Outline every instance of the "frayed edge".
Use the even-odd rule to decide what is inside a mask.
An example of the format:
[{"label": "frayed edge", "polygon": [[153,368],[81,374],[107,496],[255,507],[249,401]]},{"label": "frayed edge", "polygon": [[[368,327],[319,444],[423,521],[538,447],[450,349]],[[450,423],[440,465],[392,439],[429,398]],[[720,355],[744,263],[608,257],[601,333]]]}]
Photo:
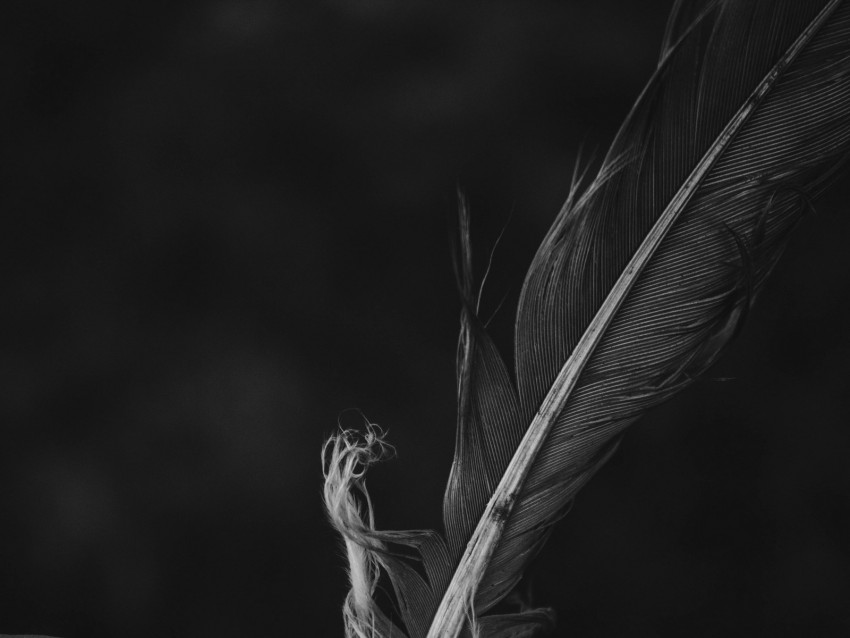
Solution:
[{"label": "frayed edge", "polygon": [[[374,511],[365,484],[365,475],[369,466],[391,456],[395,449],[385,441],[385,433],[376,425],[367,422],[365,432],[361,433],[353,430],[343,430],[327,440],[322,451],[324,486],[323,494],[325,506],[331,523],[343,538],[349,567],[348,572],[351,588],[342,607],[347,638],[378,638],[379,612],[373,598],[383,563],[380,554],[387,551],[374,526]],[[358,491],[361,498],[354,496]]]},{"label": "frayed edge", "polygon": [[468,598],[467,596],[465,613],[467,621],[467,626],[472,638],[481,638],[481,629],[474,607],[474,599],[477,592],[477,584],[470,592]]},{"label": "frayed edge", "polygon": [[467,593],[464,608],[464,615],[466,619],[466,628],[471,638],[483,638],[481,627],[478,616],[475,609],[475,599],[477,595],[479,583],[475,582]]}]

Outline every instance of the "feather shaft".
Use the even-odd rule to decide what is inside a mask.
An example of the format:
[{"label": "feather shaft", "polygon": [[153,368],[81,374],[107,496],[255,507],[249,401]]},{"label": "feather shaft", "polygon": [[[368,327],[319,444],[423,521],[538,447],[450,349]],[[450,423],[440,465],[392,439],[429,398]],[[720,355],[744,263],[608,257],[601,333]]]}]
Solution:
[{"label": "feather shaft", "polygon": [[729,123],[666,208],[619,278],[563,367],[529,427],[479,522],[437,611],[427,638],[456,637],[465,623],[468,604],[486,570],[504,529],[506,521],[516,502],[521,488],[554,423],[561,413],[585,366],[638,277],[713,165],[780,76],[839,5],[842,0],[832,0],[801,34],[766,76]]},{"label": "feather shaft", "polygon": [[[332,519],[348,542],[353,563],[352,581],[363,582],[350,600],[349,629],[367,629],[377,636],[513,638],[536,635],[552,626],[550,610],[531,608],[516,585],[577,492],[611,456],[626,426],[704,374],[739,331],[756,296],[780,256],[798,219],[850,154],[850,0],[676,0],[665,34],[658,67],[619,131],[595,179],[579,194],[575,181],[566,202],[534,258],[520,294],[515,331],[515,375],[511,374],[476,314],[467,210],[461,197],[459,279],[464,301],[458,350],[458,422],[455,453],[443,506],[445,536],[432,532],[376,532],[346,495],[359,489],[368,507],[361,471],[348,472],[353,481],[337,481],[333,502],[345,504]],[[371,564],[390,575],[405,634],[370,601],[377,576]],[[418,570],[389,546],[405,545],[420,563]],[[516,613],[495,613],[494,606],[508,600]]]}]

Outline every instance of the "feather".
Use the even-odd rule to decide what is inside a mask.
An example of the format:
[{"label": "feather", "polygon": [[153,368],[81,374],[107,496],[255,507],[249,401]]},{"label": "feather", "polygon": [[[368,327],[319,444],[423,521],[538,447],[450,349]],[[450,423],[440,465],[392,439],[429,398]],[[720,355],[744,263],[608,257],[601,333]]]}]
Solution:
[{"label": "feather", "polygon": [[[576,184],[534,257],[521,292],[515,326],[515,374],[511,374],[476,314],[467,211],[462,200],[459,271],[463,304],[458,356],[458,418],[455,455],[444,499],[444,532],[379,532],[364,524],[354,536],[339,509],[328,503],[332,521],[348,542],[351,538],[391,578],[401,622],[397,627],[368,600],[352,613],[369,636],[532,636],[552,626],[550,610],[529,608],[516,585],[577,492],[613,452],[624,429],[646,411],[693,382],[712,365],[738,331],[809,202],[822,192],[850,152],[850,0],[683,0],[675,3],[665,32],[658,67],[623,124],[595,178],[583,190]],[[359,455],[371,463],[375,441],[361,443]],[[513,601],[516,613],[495,613],[495,606]],[[356,482],[362,480],[364,464],[348,470]],[[330,454],[326,466],[338,466],[344,455]]]}]

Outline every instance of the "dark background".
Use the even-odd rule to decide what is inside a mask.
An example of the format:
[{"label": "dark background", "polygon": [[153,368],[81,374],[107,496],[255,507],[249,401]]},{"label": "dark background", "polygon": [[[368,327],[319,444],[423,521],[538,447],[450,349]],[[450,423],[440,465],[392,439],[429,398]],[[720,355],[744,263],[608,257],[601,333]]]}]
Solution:
[{"label": "dark background", "polygon": [[[508,296],[494,323],[498,340],[506,344],[516,295],[532,253],[565,196],[579,147],[601,154],[654,66],[669,0],[458,1],[436,0],[69,2],[31,1],[4,4],[0,21],[2,156],[2,357],[0,361],[0,631],[49,633],[69,638],[342,636],[340,607],[346,588],[341,553],[320,509],[320,446],[337,424],[360,425],[357,409],[389,430],[399,458],[372,471],[370,485],[381,526],[434,527],[450,462],[454,423],[453,363],[458,310],[448,242],[458,183],[470,196],[479,274],[499,231],[506,226],[483,305],[489,314]],[[532,571],[537,601],[557,607],[562,636],[850,636],[850,395],[848,391],[850,235],[846,173],[800,229],[737,344],[709,378],[641,421],[605,470],[584,490]]]}]

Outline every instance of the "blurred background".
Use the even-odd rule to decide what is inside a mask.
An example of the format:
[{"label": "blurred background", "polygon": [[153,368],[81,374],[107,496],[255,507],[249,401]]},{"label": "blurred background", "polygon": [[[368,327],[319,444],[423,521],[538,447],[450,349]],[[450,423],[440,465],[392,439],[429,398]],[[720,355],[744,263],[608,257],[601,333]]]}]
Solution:
[{"label": "blurred background", "polygon": [[[459,307],[451,266],[450,234],[457,184],[470,196],[478,273],[503,228],[484,302],[500,344],[508,344],[514,302],[531,256],[566,195],[579,148],[585,157],[600,156],[655,64],[670,0],[488,0],[214,0],[165,2],[31,0],[4,4],[0,26],[2,57],[2,355],[0,359],[0,631],[80,638],[342,636],[340,606],[347,589],[341,553],[320,506],[322,442],[340,423],[353,428],[366,417],[388,429],[398,457],[369,474],[380,527],[436,526],[453,446],[455,345]],[[606,469],[583,491],[532,571],[536,601],[558,609],[560,636],[850,636],[850,334],[850,223],[847,174],[804,222],[739,340],[709,378],[641,420]]]}]

